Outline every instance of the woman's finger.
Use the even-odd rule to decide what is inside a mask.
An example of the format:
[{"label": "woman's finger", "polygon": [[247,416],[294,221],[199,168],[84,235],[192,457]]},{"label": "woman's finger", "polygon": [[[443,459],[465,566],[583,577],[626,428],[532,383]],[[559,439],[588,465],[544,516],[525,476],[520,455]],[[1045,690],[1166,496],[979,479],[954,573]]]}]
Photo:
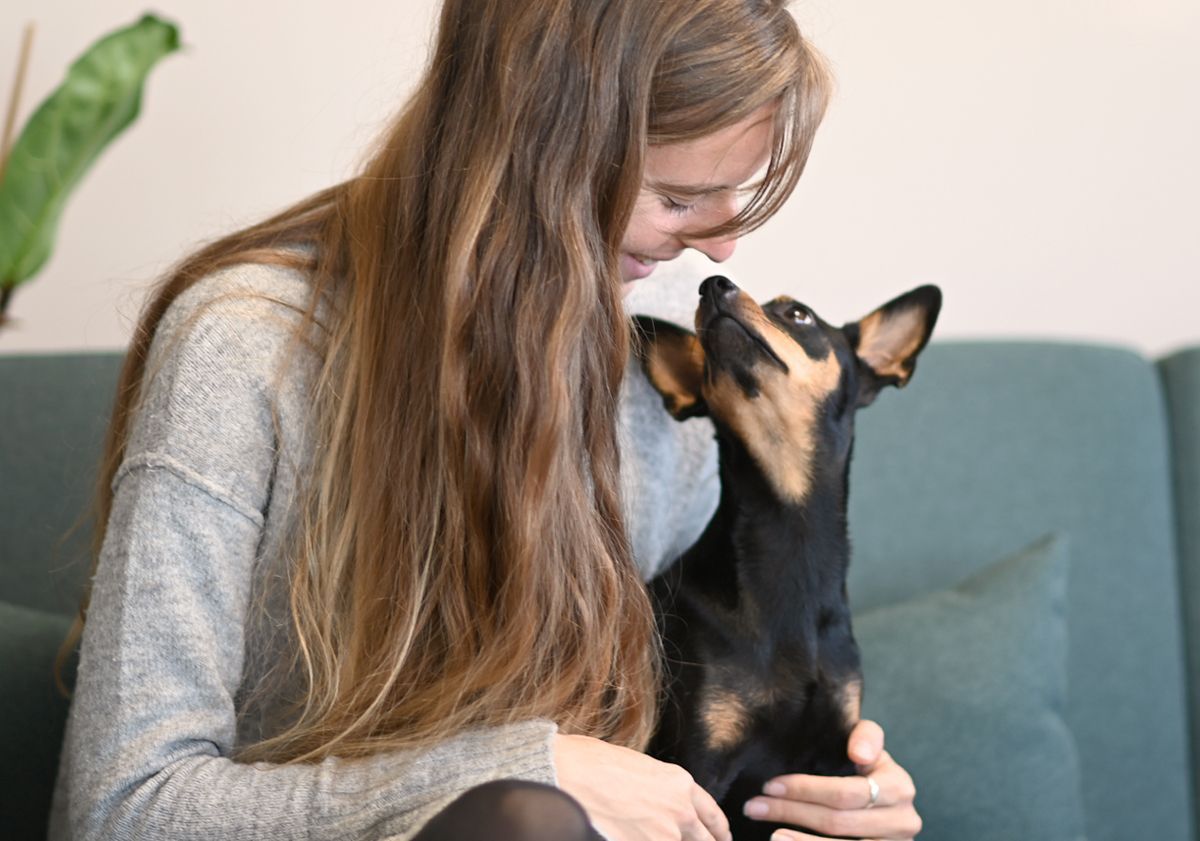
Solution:
[{"label": "woman's finger", "polygon": [[[752,818],[800,826],[834,837],[875,837],[891,839],[910,839],[920,830],[921,820],[914,806],[915,788],[910,775],[884,750],[868,776],[833,777],[799,774],[776,777],[765,786],[766,794],[752,799],[746,805],[746,814]],[[871,779],[878,785],[878,794],[873,803]]]},{"label": "woman's finger", "polygon": [[848,740],[848,754],[850,759],[862,768],[874,765],[883,753],[885,741],[885,735],[881,726],[874,721],[863,719],[858,722],[853,729]]},{"label": "woman's finger", "polygon": [[[773,798],[817,804],[830,808],[846,810],[865,808],[870,798],[870,786],[864,777],[835,777],[801,774],[777,777],[764,786],[764,792]],[[892,805],[885,802],[882,786],[876,805]],[[769,798],[755,798],[756,801]]]},{"label": "woman's finger", "polygon": [[776,798],[817,804],[840,810],[865,809],[870,804],[872,790],[867,775],[879,786],[879,793],[875,800],[874,807],[911,803],[915,797],[915,787],[910,775],[896,763],[887,751],[883,751],[877,763],[869,769],[869,773],[861,776],[836,777],[804,774],[783,775],[772,779],[764,787],[764,794]]},{"label": "woman's finger", "polygon": [[[836,777],[796,774],[776,778],[763,787],[767,797],[754,798],[758,801],[771,798],[816,804],[832,809],[849,810],[868,808],[871,800],[872,787],[865,776]],[[879,793],[875,800],[875,807],[894,805],[903,800],[903,792],[893,790],[892,779],[888,774],[876,771],[871,777],[879,787]]]},{"label": "woman's finger", "polygon": [[731,841],[731,835],[728,820],[721,808],[708,792],[696,783],[693,790],[693,804],[697,815],[703,825],[705,833],[701,837],[706,839],[710,837],[716,841]]},{"label": "woman's finger", "polygon": [[811,803],[765,798],[755,798],[761,802],[765,799],[768,811],[761,819],[801,827],[836,838],[868,838],[911,839],[921,830],[920,818],[912,807],[908,805],[862,809],[842,810]]},{"label": "woman's finger", "polygon": [[[771,837],[773,841],[831,841],[827,836],[815,836],[796,830],[781,830],[774,831]],[[862,839],[862,841],[883,841],[883,839]]]}]

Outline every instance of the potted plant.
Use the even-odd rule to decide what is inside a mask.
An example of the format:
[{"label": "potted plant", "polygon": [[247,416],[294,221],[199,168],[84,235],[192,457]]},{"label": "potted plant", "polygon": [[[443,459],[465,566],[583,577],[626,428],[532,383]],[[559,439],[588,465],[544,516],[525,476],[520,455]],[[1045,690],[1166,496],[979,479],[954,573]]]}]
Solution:
[{"label": "potted plant", "polygon": [[34,111],[14,145],[10,141],[32,37],[32,26],[27,28],[0,149],[0,328],[6,323],[8,306],[17,287],[37,274],[52,253],[58,225],[66,200],[103,150],[138,117],[145,79],[158,60],[179,49],[179,33],[176,25],[147,13],[138,22],[102,37],[70,66],[65,81]]}]

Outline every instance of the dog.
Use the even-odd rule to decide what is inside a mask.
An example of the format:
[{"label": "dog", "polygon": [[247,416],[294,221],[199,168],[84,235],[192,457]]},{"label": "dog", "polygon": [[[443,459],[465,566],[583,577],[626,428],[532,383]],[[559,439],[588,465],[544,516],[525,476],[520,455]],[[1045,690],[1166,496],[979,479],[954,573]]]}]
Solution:
[{"label": "dog", "polygon": [[848,736],[860,718],[863,687],[859,653],[853,634],[845,579],[850,555],[847,520],[848,479],[857,410],[871,404],[883,388],[909,383],[941,309],[940,289],[925,285],[898,297],[856,322],[835,328],[798,301],[783,296],[761,306],[724,276],[711,276],[701,284],[694,332],[643,315],[634,318],[634,345],[647,376],[676,420],[707,415],[716,429],[721,487],[719,506],[697,542],[650,584],[665,652],[666,698],[648,753],[684,767],[723,806],[736,839],[768,838],[777,826],[743,817],[742,806],[771,778],[788,772],[846,776],[859,773],[847,756]]}]

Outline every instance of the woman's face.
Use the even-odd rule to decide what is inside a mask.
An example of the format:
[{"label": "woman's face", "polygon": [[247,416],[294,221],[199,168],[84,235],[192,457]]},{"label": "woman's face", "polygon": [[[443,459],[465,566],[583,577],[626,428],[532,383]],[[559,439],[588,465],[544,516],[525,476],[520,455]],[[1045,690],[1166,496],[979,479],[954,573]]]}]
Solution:
[{"label": "woman's face", "polygon": [[624,294],[631,290],[633,282],[650,275],[659,262],[673,260],[686,248],[694,248],[719,263],[733,254],[737,237],[703,239],[690,234],[723,224],[737,213],[740,190],[767,163],[771,149],[774,107],[763,107],[740,122],[699,139],[647,148],[641,191],[621,244],[620,263]]}]

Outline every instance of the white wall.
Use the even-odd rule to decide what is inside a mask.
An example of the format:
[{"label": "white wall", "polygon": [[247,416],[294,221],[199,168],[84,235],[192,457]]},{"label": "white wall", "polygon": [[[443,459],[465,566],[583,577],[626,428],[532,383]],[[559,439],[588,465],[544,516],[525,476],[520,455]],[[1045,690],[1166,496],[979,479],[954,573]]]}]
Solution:
[{"label": "white wall", "polygon": [[[1156,354],[1200,339],[1200,4],[1195,0],[910,0],[796,0],[796,17],[834,65],[840,88],[801,185],[788,208],[765,228],[744,240],[727,270],[757,295],[794,294],[834,321],[856,317],[917,283],[938,282],[946,294],[940,337],[1036,336],[1115,342]],[[150,78],[141,119],[104,154],[67,206],[56,254],[41,275],[17,292],[10,307],[17,324],[0,331],[0,352],[118,347],[126,343],[145,288],[191,245],[241,225],[348,175],[361,149],[409,88],[422,64],[434,14],[434,0],[254,2],[159,0],[156,10],[180,23],[188,49],[165,60]],[[6,0],[0,32],[0,91],[10,85],[23,23],[33,18],[39,25],[21,119],[59,82],[69,62],[100,34],[138,18],[144,6],[122,0],[83,4],[59,0]]]}]

